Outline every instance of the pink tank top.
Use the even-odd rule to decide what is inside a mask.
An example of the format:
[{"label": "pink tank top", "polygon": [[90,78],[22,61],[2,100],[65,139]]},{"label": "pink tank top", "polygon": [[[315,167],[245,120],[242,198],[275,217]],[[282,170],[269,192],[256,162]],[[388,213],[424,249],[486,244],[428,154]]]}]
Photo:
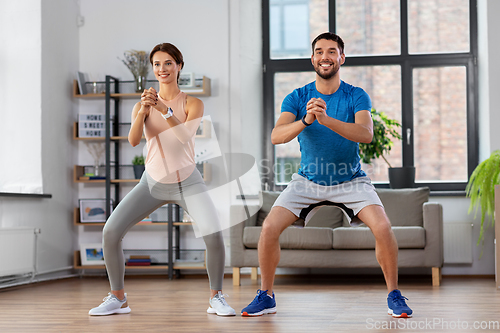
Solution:
[{"label": "pink tank top", "polygon": [[[183,144],[176,136],[168,123],[156,109],[152,108],[150,113],[145,122],[144,128],[148,153],[146,158],[145,165],[146,170],[151,177],[156,181],[162,183],[177,183],[182,181],[189,177],[196,167],[194,158],[195,154],[194,150],[195,136]],[[184,92],[180,92],[173,100],[168,101],[163,99],[158,95],[158,98],[166,105],[171,108],[176,118],[184,124],[187,118],[186,107],[187,96]]]}]

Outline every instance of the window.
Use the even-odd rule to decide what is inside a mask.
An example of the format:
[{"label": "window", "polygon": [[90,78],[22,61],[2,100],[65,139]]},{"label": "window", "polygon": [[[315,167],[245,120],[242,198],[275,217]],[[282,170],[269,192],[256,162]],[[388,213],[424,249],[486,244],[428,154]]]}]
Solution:
[{"label": "window", "polygon": [[310,44],[311,36],[315,36],[323,32],[328,30],[328,7],[326,1],[308,0],[270,0],[269,4],[270,26],[269,36],[270,40],[271,52],[270,56],[274,59],[293,58],[310,58]]},{"label": "window", "polygon": [[[315,73],[310,62],[312,40],[323,31],[331,31],[340,35],[345,41],[346,62],[341,68],[341,80],[363,88],[370,96],[374,108],[401,122],[403,139],[396,142],[387,158],[393,166],[416,166],[416,185],[429,186],[433,191],[464,190],[469,177],[478,162],[477,103],[477,23],[476,0],[263,0],[263,32],[264,36],[263,61],[265,66],[264,81],[265,163],[263,170],[269,171],[263,180],[273,188],[280,189],[290,181],[291,174],[297,170],[300,159],[299,145],[296,139],[284,145],[271,145],[270,134],[281,112],[281,103],[287,94],[315,79]],[[377,186],[388,186],[387,164],[380,158],[372,164],[362,166]]]}]

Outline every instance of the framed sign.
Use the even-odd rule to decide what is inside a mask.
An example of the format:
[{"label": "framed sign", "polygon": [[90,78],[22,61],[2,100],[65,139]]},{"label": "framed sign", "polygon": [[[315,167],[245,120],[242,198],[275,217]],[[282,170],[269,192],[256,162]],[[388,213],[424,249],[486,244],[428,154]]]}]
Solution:
[{"label": "framed sign", "polygon": [[[105,210],[106,200],[104,199],[79,199],[80,217],[80,223],[99,223],[106,222],[106,208]],[[110,212],[112,212],[113,208],[113,202],[111,199]]]}]

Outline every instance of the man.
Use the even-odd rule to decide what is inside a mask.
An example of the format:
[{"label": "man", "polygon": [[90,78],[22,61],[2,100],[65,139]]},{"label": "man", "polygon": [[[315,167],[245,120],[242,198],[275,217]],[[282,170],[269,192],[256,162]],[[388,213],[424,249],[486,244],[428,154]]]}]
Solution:
[{"label": "man", "polygon": [[344,43],[340,37],[328,32],[320,35],[312,42],[312,63],[316,72],[316,81],[294,91],[285,98],[282,104],[282,112],[271,134],[272,144],[280,144],[288,142],[297,136],[301,149],[301,165],[298,173],[293,175],[290,183],[278,198],[263,224],[262,230],[258,246],[258,253],[261,272],[261,287],[252,303],[242,310],[242,316],[257,316],[276,312],[276,304],[273,291],[275,273],[280,257],[279,235],[299,217],[307,222],[322,204],[334,205],[342,209],[351,222],[353,218],[361,220],[371,229],[376,241],[376,257],[383,271],[389,294],[387,298],[389,313],[395,317],[411,317],[412,311],[405,303],[405,298],[398,289],[397,280],[397,264],[398,246],[382,204],[370,180],[361,169],[359,154],[359,143],[371,143],[373,134],[373,125],[370,112],[371,108],[371,100],[364,90],[341,81],[339,69],[345,60]]}]

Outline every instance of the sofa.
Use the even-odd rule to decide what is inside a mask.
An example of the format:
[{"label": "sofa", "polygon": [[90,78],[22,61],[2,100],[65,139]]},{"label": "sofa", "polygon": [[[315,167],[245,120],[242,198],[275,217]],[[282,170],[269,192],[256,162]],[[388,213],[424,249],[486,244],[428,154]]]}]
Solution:
[{"label": "sofa", "polygon": [[[380,267],[375,257],[375,239],[370,229],[363,224],[357,227],[350,226],[342,211],[334,206],[322,206],[304,227],[300,219],[282,233],[279,239],[281,250],[281,255],[278,267],[289,268],[367,268]],[[432,286],[440,286],[441,270],[443,263],[443,214],[441,204],[428,202],[430,190],[426,187],[402,189],[376,189],[391,223],[399,247],[398,267],[423,267],[432,268]],[[240,285],[240,268],[251,267],[251,280],[256,284],[259,264],[257,246],[263,222],[280,192],[262,192],[262,206],[259,211],[258,205],[249,205],[235,204],[230,207],[230,217],[233,225],[230,229],[230,243],[231,265],[233,269],[233,285]],[[258,211],[248,218],[248,211]]]}]

